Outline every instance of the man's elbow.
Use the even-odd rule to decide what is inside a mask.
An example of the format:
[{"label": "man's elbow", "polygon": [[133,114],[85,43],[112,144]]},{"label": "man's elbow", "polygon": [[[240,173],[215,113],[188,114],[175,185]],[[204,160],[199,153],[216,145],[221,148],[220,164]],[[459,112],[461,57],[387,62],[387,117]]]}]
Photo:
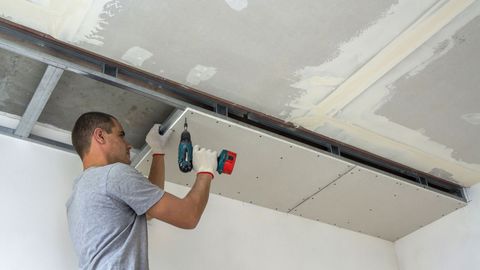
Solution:
[{"label": "man's elbow", "polygon": [[199,222],[200,218],[200,217],[191,216],[188,220],[187,219],[181,228],[183,229],[192,230],[196,228]]}]

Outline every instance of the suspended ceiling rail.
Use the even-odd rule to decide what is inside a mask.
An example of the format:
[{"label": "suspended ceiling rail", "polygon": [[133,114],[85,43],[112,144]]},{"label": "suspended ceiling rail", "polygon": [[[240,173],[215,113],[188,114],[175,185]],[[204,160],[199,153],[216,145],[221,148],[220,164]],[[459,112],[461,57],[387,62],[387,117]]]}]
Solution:
[{"label": "suspended ceiling rail", "polygon": [[21,120],[18,125],[14,133],[18,136],[26,138],[29,137],[30,133],[42,112],[50,96],[58,82],[63,73],[63,69],[54,67],[52,66],[48,66],[38,86],[23,115]]},{"label": "suspended ceiling rail", "polygon": [[[163,102],[179,109],[191,107],[239,121],[297,141],[352,161],[372,167],[400,177],[425,187],[448,195],[466,201],[463,187],[448,181],[403,165],[343,143],[321,135],[306,129],[250,109],[192,88],[96,54],[55,39],[42,33],[0,18],[0,48],[28,57],[47,64],[53,68],[68,70],[120,88],[128,90]],[[34,120],[34,116],[30,116],[21,122]]]}]

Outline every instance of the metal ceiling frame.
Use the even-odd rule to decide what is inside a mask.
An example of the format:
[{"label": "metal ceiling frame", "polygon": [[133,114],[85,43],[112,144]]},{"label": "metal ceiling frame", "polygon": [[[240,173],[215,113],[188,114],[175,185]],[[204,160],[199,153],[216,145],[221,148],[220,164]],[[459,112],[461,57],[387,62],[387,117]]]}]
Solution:
[{"label": "metal ceiling frame", "polygon": [[29,136],[33,127],[37,121],[41,114],[50,96],[58,82],[63,73],[63,69],[51,66],[47,66],[47,68],[37,88],[24,113],[20,122],[15,130],[14,134],[21,137],[25,138]]},{"label": "metal ceiling frame", "polygon": [[[64,42],[57,40],[50,36],[34,30],[0,18],[0,48],[42,62],[53,68],[70,71],[162,102],[181,110],[190,107],[214,115],[241,122],[318,149],[359,164],[365,165],[400,177],[429,189],[466,201],[466,193],[462,186],[420,171],[335,140],[306,129],[259,112],[175,82],[85,50]],[[38,119],[34,114],[26,111],[24,115],[27,119],[21,121],[27,131],[15,131],[16,135],[20,137],[28,136],[28,127]],[[32,111],[40,114],[42,109],[40,102],[46,102],[48,97],[31,102]],[[36,91],[47,91],[48,87],[39,86]],[[53,80],[50,86],[53,90],[55,85]],[[141,153],[145,154],[149,151],[144,148]]]}]

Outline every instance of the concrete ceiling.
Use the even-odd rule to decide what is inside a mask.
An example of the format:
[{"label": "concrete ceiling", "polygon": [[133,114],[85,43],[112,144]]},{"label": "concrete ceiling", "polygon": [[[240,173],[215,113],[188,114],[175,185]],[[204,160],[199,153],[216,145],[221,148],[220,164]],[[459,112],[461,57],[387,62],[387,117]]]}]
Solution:
[{"label": "concrete ceiling", "polygon": [[[3,0],[0,4],[2,17],[50,35],[56,38],[213,95],[292,123],[414,168],[466,186],[480,182],[480,145],[476,143],[480,130],[480,105],[479,77],[476,72],[480,58],[480,1],[468,0],[401,0],[397,1],[371,0],[361,2],[332,0],[312,1],[256,1],[240,0],[210,1],[143,1],[119,0],[108,1],[52,0],[19,1]],[[29,90],[10,95],[12,105],[32,95],[32,88],[24,86],[34,79],[30,77],[21,82],[12,83]],[[78,104],[94,102],[98,98],[77,86],[76,93]],[[125,96],[130,105],[141,111],[154,106]],[[22,72],[14,74],[5,68],[3,81],[21,81]],[[60,117],[53,121],[43,114],[42,119],[58,126],[67,126]],[[129,121],[139,121],[138,125],[145,125],[145,119],[133,116]],[[115,101],[107,107],[113,108],[120,105]],[[66,95],[61,98],[73,101],[71,96]],[[31,69],[43,67],[32,65]]]}]

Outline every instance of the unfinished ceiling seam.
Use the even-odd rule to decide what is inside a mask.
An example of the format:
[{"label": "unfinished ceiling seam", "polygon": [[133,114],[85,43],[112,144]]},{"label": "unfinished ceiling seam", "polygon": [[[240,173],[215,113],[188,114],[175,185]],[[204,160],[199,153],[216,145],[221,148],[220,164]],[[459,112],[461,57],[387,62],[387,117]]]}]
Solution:
[{"label": "unfinished ceiling seam", "polygon": [[347,79],[333,92],[308,112],[306,116],[291,119],[291,121],[313,131],[324,123],[324,117],[330,116],[334,116],[353,100],[367,90],[371,85],[399,63],[420,46],[474,2],[474,0],[450,0],[439,9],[435,8],[435,13],[426,18],[422,19],[417,23],[415,23],[384,48],[373,58],[359,70]]},{"label": "unfinished ceiling seam", "polygon": [[296,209],[314,196],[316,195],[329,186],[347,174],[357,167],[357,165],[353,165],[355,166],[351,166],[351,168],[342,173],[338,174],[337,178],[333,179],[331,182],[324,186],[319,188],[319,189],[312,194],[303,199],[301,202],[291,208],[287,213],[291,213],[293,211],[297,211],[294,209]]},{"label": "unfinished ceiling seam", "polygon": [[[285,105],[293,110],[290,112],[285,111],[281,114],[288,114],[287,120],[291,121],[296,118],[304,116],[327,96],[329,95],[346,80],[361,69],[367,63],[380,51],[411,26],[410,20],[417,21],[425,14],[424,9],[431,10],[433,5],[438,5],[438,3],[433,1],[423,1],[412,7],[410,1],[402,0],[392,5],[388,10],[383,13],[382,17],[373,22],[356,36],[340,44],[337,55],[326,61],[319,66],[308,66],[293,73],[297,77],[301,77],[298,81],[290,85],[291,87],[304,90],[300,97],[299,96]],[[399,25],[402,29],[397,29]],[[348,68],[353,65],[353,68]]]}]

